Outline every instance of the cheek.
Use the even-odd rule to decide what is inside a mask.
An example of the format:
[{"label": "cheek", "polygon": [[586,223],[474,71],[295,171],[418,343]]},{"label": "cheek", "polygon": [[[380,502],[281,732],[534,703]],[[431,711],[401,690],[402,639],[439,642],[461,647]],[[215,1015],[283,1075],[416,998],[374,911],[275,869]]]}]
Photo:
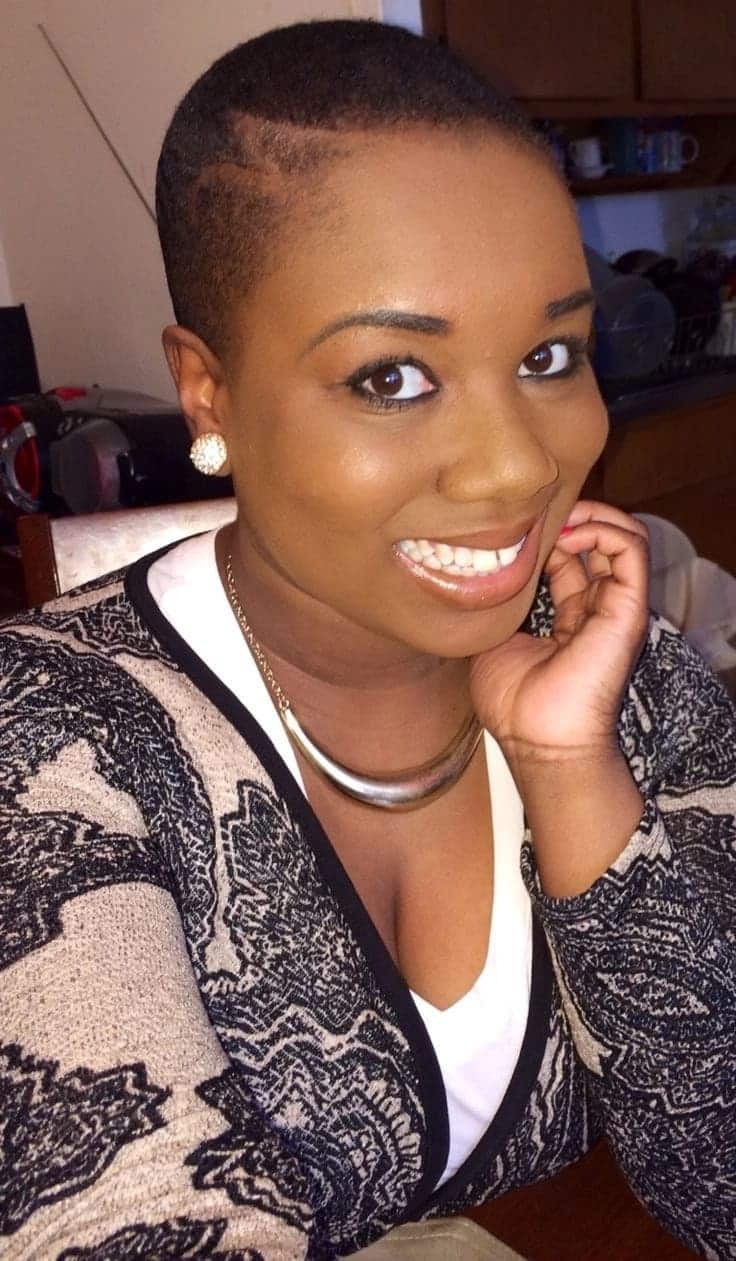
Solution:
[{"label": "cheek", "polygon": [[280,417],[266,429],[259,427],[260,440],[251,444],[238,480],[247,502],[257,503],[261,521],[266,517],[304,531],[325,533],[333,531],[349,535],[365,534],[391,520],[416,493],[422,475],[404,439],[381,431],[379,417],[375,429],[370,425],[347,425],[335,420],[329,425],[289,421]]},{"label": "cheek", "polygon": [[585,477],[602,452],[608,438],[609,426],[607,411],[593,380],[580,398],[566,407],[562,423],[556,426],[554,438],[555,453],[561,468]]}]

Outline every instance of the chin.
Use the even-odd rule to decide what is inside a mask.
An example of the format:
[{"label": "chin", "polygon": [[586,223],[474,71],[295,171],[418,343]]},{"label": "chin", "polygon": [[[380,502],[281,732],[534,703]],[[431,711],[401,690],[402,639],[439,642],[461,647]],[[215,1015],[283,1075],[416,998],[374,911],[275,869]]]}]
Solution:
[{"label": "chin", "polygon": [[536,597],[538,581],[506,602],[488,609],[455,612],[442,609],[435,618],[428,616],[415,630],[405,627],[400,637],[408,646],[428,655],[450,659],[473,657],[505,642],[521,629]]}]

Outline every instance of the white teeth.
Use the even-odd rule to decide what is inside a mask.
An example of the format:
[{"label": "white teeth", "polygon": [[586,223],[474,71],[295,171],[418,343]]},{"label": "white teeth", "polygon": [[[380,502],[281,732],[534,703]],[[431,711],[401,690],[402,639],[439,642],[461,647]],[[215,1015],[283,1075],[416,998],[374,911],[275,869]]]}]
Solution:
[{"label": "white teeth", "polygon": [[520,550],[518,545],[515,545],[498,551],[498,555],[501,567],[504,567],[512,563]]},{"label": "white teeth", "polygon": [[488,573],[493,572],[499,568],[499,558],[496,552],[492,551],[485,551],[481,549],[474,549],[473,554],[473,567],[480,573]]},{"label": "white teeth", "polygon": [[521,550],[526,538],[526,534],[515,545],[497,550],[485,549],[473,549],[463,546],[453,547],[443,542],[432,543],[429,539],[403,539],[398,545],[400,550],[415,562],[435,571],[442,571],[450,575],[469,577],[490,574],[513,563]]}]

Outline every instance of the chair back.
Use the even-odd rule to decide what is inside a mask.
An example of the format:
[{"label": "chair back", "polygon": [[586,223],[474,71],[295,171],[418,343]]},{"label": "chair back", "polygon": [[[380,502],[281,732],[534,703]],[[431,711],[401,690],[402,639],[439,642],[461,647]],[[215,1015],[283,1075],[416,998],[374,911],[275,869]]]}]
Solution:
[{"label": "chair back", "polygon": [[18,519],[18,532],[28,604],[35,606],[86,582],[118,569],[178,539],[215,528],[233,520],[236,515],[236,500],[228,498],[55,518],[40,513]]}]

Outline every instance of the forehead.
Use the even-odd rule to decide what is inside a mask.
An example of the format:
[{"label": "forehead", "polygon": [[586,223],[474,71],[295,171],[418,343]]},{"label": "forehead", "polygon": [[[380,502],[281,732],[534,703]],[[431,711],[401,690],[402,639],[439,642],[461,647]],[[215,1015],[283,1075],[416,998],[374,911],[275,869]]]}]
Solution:
[{"label": "forehead", "polygon": [[532,307],[541,311],[548,302],[589,283],[573,203],[552,170],[541,157],[488,128],[456,132],[420,128],[353,135],[342,156],[323,170],[316,189],[305,192],[302,214],[298,209],[275,252],[274,265],[248,298],[248,308],[280,308],[281,319],[287,304],[292,319],[316,324],[360,307],[393,305],[437,312],[451,319],[465,312],[490,308],[503,320]]}]

